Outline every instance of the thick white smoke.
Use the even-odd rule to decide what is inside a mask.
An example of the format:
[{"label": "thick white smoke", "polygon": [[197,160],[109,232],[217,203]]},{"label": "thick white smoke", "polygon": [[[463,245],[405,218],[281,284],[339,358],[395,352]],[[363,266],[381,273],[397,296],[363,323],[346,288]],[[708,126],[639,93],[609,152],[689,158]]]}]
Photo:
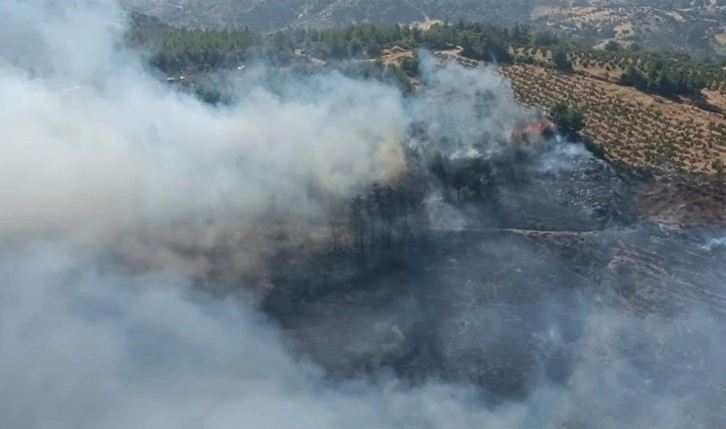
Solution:
[{"label": "thick white smoke", "polygon": [[492,67],[484,67],[473,71],[452,61],[440,67],[433,56],[423,50],[420,54],[420,69],[423,87],[420,96],[411,102],[409,111],[412,119],[427,124],[431,136],[438,141],[437,150],[456,156],[469,156],[474,155],[495,156],[505,149],[504,143],[511,133],[527,115],[522,107],[515,100],[511,83]]},{"label": "thick white smoke", "polygon": [[388,378],[334,386],[324,380],[313,366],[297,360],[273,327],[242,302],[207,302],[195,296],[182,280],[146,278],[130,281],[98,267],[98,261],[69,258],[47,249],[1,258],[0,271],[4,279],[0,299],[0,426],[20,428],[208,428],[234,428],[254,426],[273,428],[366,428],[395,427],[470,428],[492,423],[497,427],[520,427],[525,414],[522,406],[507,406],[496,414],[477,405],[473,390],[432,383],[412,391]]},{"label": "thick white smoke", "polygon": [[[4,244],[0,261],[0,426],[19,428],[152,428],[265,426],[270,427],[371,427],[392,426],[473,427],[490,420],[489,411],[471,405],[468,390],[434,384],[412,391],[387,385],[330,387],[315,367],[297,360],[276,331],[249,306],[239,302],[202,304],[202,297],[191,298],[184,271],[194,269],[163,252],[166,241],[202,247],[273,214],[289,223],[317,218],[324,203],[318,196],[342,197],[371,182],[391,179],[405,169],[401,146],[407,121],[400,94],[387,86],[350,80],[334,73],[290,84],[286,97],[253,87],[235,107],[215,109],[157,83],[119,43],[124,29],[122,12],[111,1],[10,1],[0,4],[0,127],[4,136],[0,148],[0,238]],[[99,252],[121,246],[130,257],[155,259],[157,268],[176,276],[124,278]],[[261,251],[253,240],[239,243],[247,256]],[[515,410],[497,418],[515,423],[522,415]]]},{"label": "thick white smoke", "polygon": [[[494,152],[494,140],[508,132],[513,119],[524,115],[514,101],[511,89],[494,71],[479,72],[452,65],[440,71],[424,60],[422,69],[429,91],[409,104],[391,86],[347,78],[333,71],[311,77],[291,77],[272,92],[263,85],[266,67],[250,67],[238,83],[239,101],[231,107],[213,108],[188,95],[178,93],[145,72],[138,57],[123,49],[124,15],[112,1],[90,1],[59,4],[48,1],[11,1],[1,4],[0,121],[4,137],[0,152],[0,196],[6,208],[0,214],[0,240],[8,242],[61,237],[71,243],[109,248],[123,255],[129,264],[179,270],[204,276],[211,262],[183,257],[168,248],[210,249],[223,244],[234,247],[241,273],[259,265],[262,234],[283,222],[291,243],[314,230],[315,224],[326,224],[327,205],[372,183],[392,180],[406,170],[403,148],[407,125],[422,121],[431,124],[431,133],[444,153]],[[237,245],[246,239],[246,249]]]},{"label": "thick white smoke", "polygon": [[[478,428],[555,428],[579,425],[596,428],[627,427],[717,427],[725,416],[723,406],[726,353],[720,340],[726,332],[717,320],[701,312],[672,321],[661,319],[645,320],[608,310],[579,314],[586,332],[578,351],[572,350],[575,368],[567,384],[554,387],[544,380],[521,400],[488,406],[476,388],[431,380],[414,388],[384,372],[373,378],[341,383],[327,380],[320,369],[298,356],[293,345],[245,300],[214,301],[195,292],[184,278],[156,274],[130,279],[116,272],[108,262],[93,256],[67,255],[66,248],[46,245],[0,256],[0,418],[2,427],[29,428],[233,428],[256,425],[272,428]],[[460,346],[475,349],[506,333],[507,317],[496,309],[481,309],[467,317],[470,324],[485,320],[480,332]],[[567,333],[554,325],[528,340],[531,347],[560,347]],[[556,307],[552,311],[584,312],[581,306]]]},{"label": "thick white smoke", "polygon": [[399,94],[382,85],[361,84],[334,74],[311,80],[316,92],[283,98],[262,89],[250,92],[235,108],[214,110],[194,99],[176,93],[151,79],[118,45],[120,13],[109,4],[92,2],[61,7],[50,2],[8,2],[2,3],[4,60],[0,75],[3,140],[0,157],[2,196],[5,206],[0,219],[0,237],[6,238],[29,233],[92,234],[96,238],[143,226],[154,227],[200,216],[216,217],[233,216],[249,221],[264,214],[276,200],[275,208],[288,217],[312,215],[316,209],[307,196],[308,186],[316,187],[336,198],[372,181],[391,179],[405,167],[400,149],[405,122]]}]

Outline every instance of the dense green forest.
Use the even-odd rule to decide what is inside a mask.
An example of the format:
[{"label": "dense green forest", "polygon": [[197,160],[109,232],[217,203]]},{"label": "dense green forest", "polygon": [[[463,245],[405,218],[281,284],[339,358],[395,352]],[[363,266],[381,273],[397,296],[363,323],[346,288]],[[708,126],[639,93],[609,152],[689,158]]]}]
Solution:
[{"label": "dense green forest", "polygon": [[[459,22],[434,25],[428,30],[408,26],[363,24],[324,30],[294,30],[263,35],[245,29],[237,31],[215,30],[192,30],[152,24],[136,25],[128,35],[128,44],[150,54],[149,62],[168,75],[237,67],[245,62],[259,58],[276,63],[290,65],[297,58],[314,59],[336,63],[339,67],[347,59],[345,67],[350,73],[360,73],[366,77],[390,78],[407,87],[405,76],[415,77],[417,70],[416,61],[408,60],[403,62],[400,68],[395,66],[384,67],[375,61],[388,47],[398,46],[404,49],[420,48],[438,50],[460,47],[463,56],[474,60],[495,61],[500,64],[527,63],[540,63],[567,73],[574,72],[571,59],[578,58],[585,67],[597,65],[608,68],[619,67],[625,69],[618,83],[668,97],[684,96],[697,98],[702,88],[726,89],[726,75],[721,64],[694,60],[683,54],[668,55],[645,52],[634,45],[628,48],[612,43],[601,49],[565,39],[547,31],[535,31],[523,25],[506,28],[480,23]],[[543,57],[546,52],[552,53],[549,61]]]}]

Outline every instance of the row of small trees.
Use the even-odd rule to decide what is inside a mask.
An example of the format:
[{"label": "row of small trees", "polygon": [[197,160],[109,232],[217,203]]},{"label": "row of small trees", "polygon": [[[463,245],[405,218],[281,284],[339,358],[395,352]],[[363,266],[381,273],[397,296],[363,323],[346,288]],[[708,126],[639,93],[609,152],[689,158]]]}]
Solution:
[{"label": "row of small trees", "polygon": [[562,132],[569,133],[577,133],[583,129],[585,125],[584,113],[575,107],[563,102],[558,102],[550,109],[550,116],[552,120]]}]

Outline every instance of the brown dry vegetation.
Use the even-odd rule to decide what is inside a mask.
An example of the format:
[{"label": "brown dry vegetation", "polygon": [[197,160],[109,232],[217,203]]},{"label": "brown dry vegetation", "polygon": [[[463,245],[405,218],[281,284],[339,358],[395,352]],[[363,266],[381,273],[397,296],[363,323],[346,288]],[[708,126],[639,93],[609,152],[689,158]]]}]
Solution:
[{"label": "brown dry vegetation", "polygon": [[414,54],[413,50],[407,50],[402,48],[398,46],[394,46],[394,47],[384,50],[381,56],[381,60],[384,65],[399,65],[406,58],[413,58]]},{"label": "brown dry vegetation", "polygon": [[[531,21],[581,37],[588,38],[595,46],[603,46],[611,40],[627,46],[633,43],[643,45],[646,49],[687,52],[707,56],[713,54],[712,48],[719,46],[723,38],[720,33],[721,7],[692,3],[690,7],[665,2],[645,4],[625,4],[628,2],[586,1],[577,5],[570,2],[562,2],[558,5],[535,6],[530,16]],[[697,33],[700,37],[686,37]],[[708,44],[717,45],[712,47]]]}]

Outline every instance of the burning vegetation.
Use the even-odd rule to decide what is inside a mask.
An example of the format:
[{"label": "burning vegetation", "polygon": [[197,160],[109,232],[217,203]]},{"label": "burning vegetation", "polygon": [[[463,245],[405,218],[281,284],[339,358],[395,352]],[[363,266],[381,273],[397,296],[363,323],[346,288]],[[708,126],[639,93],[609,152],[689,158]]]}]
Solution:
[{"label": "burning vegetation", "polygon": [[541,120],[541,121],[529,124],[513,133],[513,138],[521,142],[529,141],[532,138],[544,137],[545,138],[550,138],[555,136],[555,125],[551,122],[547,120]]}]

